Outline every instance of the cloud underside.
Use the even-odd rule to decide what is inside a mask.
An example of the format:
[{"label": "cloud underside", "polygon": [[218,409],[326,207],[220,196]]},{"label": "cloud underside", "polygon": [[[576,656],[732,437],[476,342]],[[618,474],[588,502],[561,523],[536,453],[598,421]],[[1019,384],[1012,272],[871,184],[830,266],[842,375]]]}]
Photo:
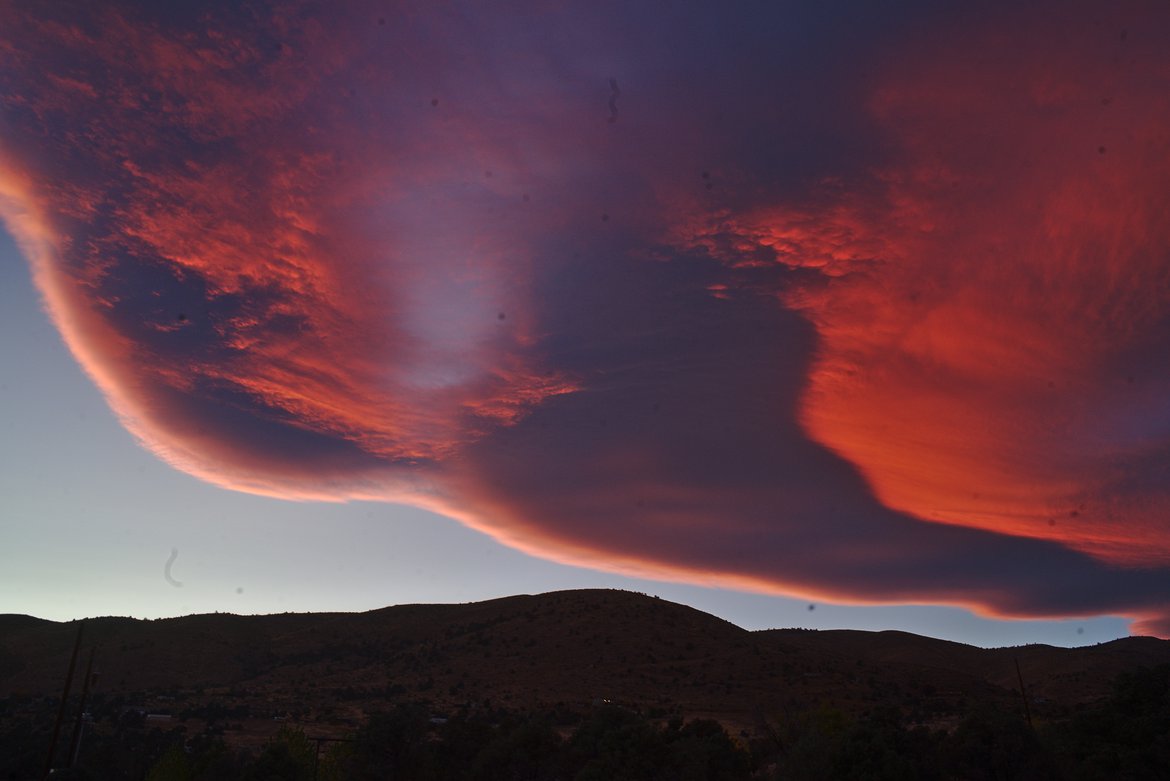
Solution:
[{"label": "cloud underside", "polygon": [[324,16],[292,3],[180,13],[118,3],[83,9],[0,10],[0,209],[29,258],[49,312],[72,350],[131,432],[173,466],[230,488],[296,499],[375,498],[431,506],[533,554],[614,570],[847,602],[955,604],[1000,617],[1127,615],[1141,632],[1170,636],[1170,300],[1170,59],[1164,49],[1170,14],[1156,3],[1119,6],[1108,20],[1081,6],[982,9],[975,19],[933,7],[877,17],[861,3],[848,21],[812,10],[737,16],[662,9],[526,7],[488,13],[357,5]]}]

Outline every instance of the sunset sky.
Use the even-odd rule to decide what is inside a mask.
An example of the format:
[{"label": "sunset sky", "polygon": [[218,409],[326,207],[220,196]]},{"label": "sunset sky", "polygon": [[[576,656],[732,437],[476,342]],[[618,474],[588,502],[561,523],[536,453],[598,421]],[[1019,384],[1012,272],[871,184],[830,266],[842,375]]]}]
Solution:
[{"label": "sunset sky", "polygon": [[762,4],[731,13],[708,4],[546,3],[248,3],[159,9],[152,3],[0,3],[0,431],[0,610],[48,617],[367,609],[394,603],[460,601],[584,586],[629,588],[684,602],[747,626],[896,628],[983,645],[1092,643],[1132,632],[1170,637],[1170,26],[1164,3],[918,3]]}]

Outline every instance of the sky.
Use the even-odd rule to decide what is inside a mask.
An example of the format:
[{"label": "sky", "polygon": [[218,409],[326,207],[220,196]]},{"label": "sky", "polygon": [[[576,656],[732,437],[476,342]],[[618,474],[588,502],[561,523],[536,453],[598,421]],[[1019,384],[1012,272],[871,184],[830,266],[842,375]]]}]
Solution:
[{"label": "sky", "polygon": [[368,609],[394,603],[463,601],[576,587],[623,587],[694,605],[746,627],[894,628],[982,645],[1096,643],[1132,632],[1170,637],[1170,368],[1170,102],[1170,10],[1156,3],[939,4],[785,3],[721,10],[701,4],[538,3],[460,4],[255,2],[168,7],[123,2],[39,7],[0,1],[0,359],[1,491],[0,610],[48,617]]}]

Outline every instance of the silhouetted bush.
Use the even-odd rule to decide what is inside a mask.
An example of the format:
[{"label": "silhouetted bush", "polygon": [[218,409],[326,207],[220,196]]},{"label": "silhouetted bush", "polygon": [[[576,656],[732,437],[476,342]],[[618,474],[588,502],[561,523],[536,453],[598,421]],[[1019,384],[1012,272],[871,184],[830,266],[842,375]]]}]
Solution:
[{"label": "silhouetted bush", "polygon": [[1051,726],[1045,732],[1056,749],[1064,776],[1071,779],[1091,779],[1102,778],[1125,779],[1170,778],[1170,664],[1121,674],[1115,682],[1113,694],[1109,699],[1079,714],[1066,723]]}]

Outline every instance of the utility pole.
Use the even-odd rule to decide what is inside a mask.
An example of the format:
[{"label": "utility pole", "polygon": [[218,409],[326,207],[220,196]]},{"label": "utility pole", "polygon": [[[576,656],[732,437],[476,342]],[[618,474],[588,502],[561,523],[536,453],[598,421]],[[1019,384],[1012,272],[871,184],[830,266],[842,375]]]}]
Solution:
[{"label": "utility pole", "polygon": [[93,667],[96,650],[96,644],[91,649],[88,660],[80,701],[71,739],[67,767],[72,768],[76,761],[79,751],[87,698],[94,678]]},{"label": "utility pole", "polygon": [[84,619],[79,624],[78,631],[73,649],[63,692],[53,730],[43,775],[47,778],[52,770],[55,751],[71,688],[78,654],[82,640],[85,623]]},{"label": "utility pole", "polygon": [[1018,657],[1014,658],[1021,696],[1023,700],[1024,711],[1027,722],[1030,728],[1034,730],[1029,704],[1018,659]]}]

